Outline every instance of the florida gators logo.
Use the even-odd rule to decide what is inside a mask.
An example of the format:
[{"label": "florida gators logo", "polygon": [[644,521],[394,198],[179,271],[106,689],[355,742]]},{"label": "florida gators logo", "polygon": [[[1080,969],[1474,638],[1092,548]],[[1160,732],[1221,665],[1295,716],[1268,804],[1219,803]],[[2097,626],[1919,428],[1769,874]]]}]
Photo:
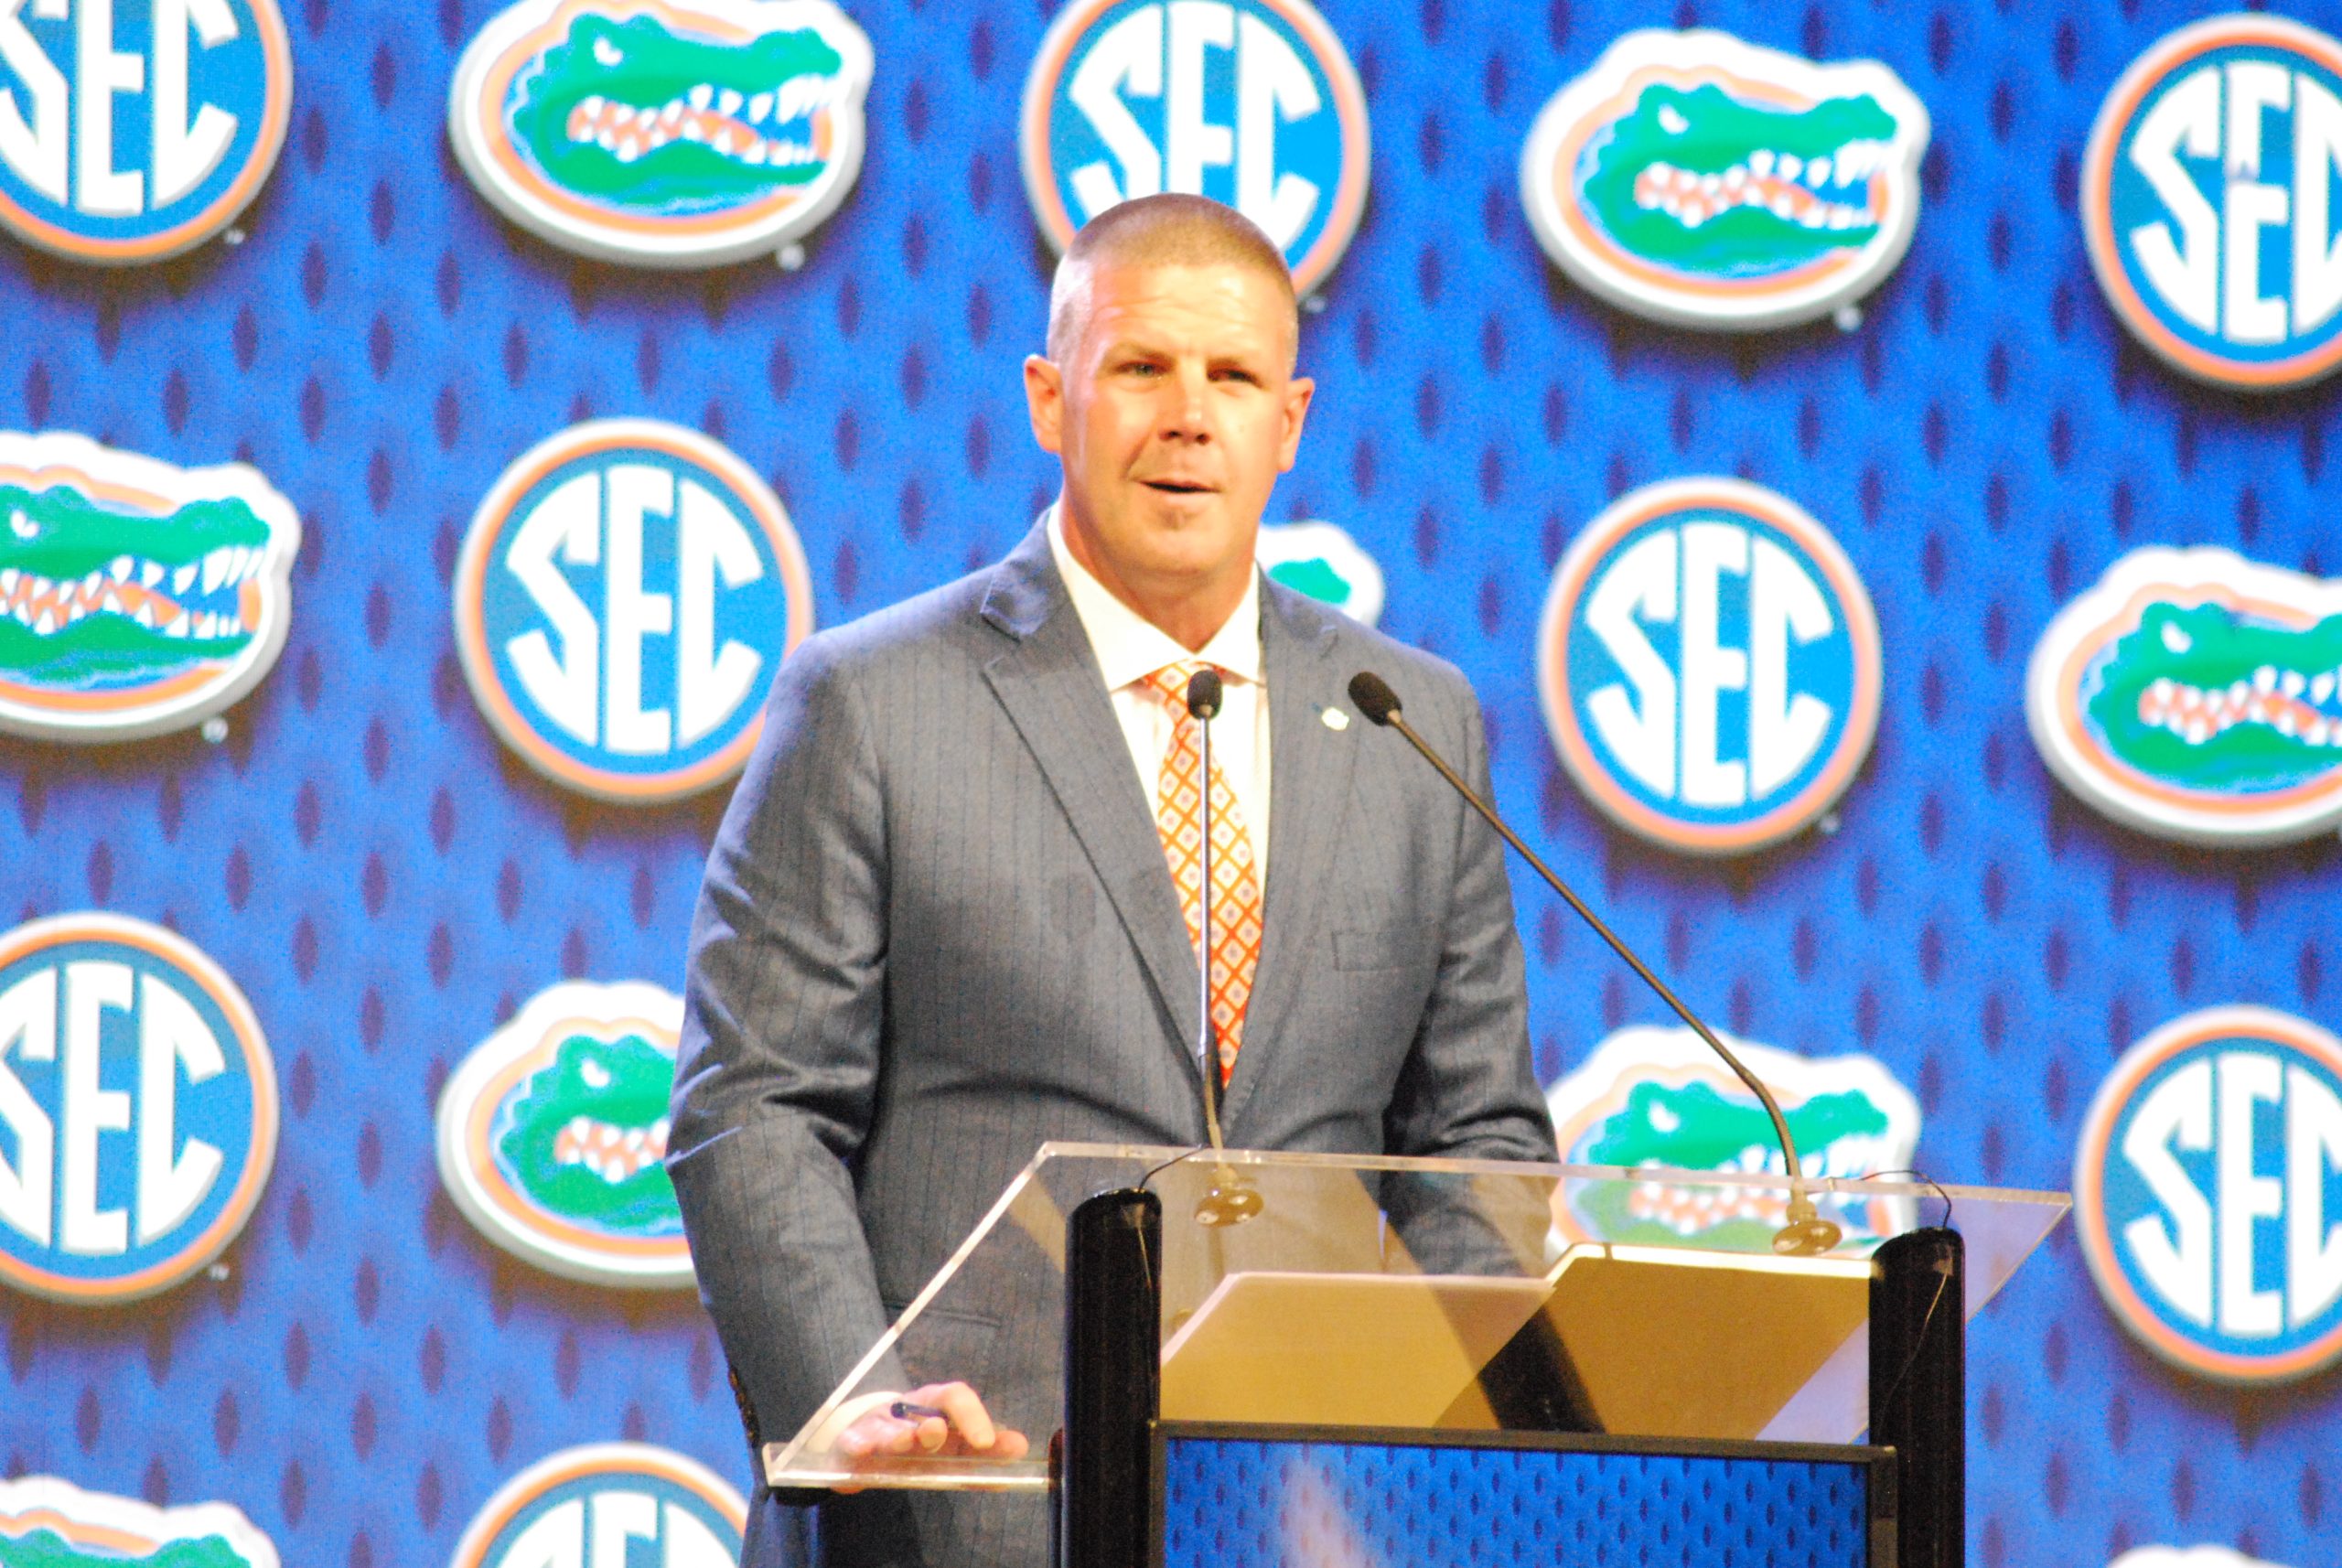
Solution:
[{"label": "florida gators logo", "polygon": [[452,81],[448,109],[451,141],[474,185],[508,217],[560,247],[607,260],[661,267],[711,266],[775,251],[812,230],[845,199],[860,169],[865,142],[864,102],[874,64],[866,36],[829,0],[523,0],[496,16],[466,48]]},{"label": "florida gators logo", "polygon": [[218,1501],[161,1509],[138,1498],[85,1491],[56,1477],[36,1476],[0,1481],[0,1560],[31,1568],[277,1568],[281,1561],[272,1542],[236,1507]]},{"label": "florida gators logo", "polygon": [[1365,625],[1375,626],[1383,608],[1386,587],[1383,572],[1372,556],[1338,525],[1323,521],[1305,521],[1284,524],[1262,524],[1255,552],[1264,574],[1275,583],[1335,607]]},{"label": "florida gators logo", "polygon": [[1927,111],[1890,69],[1871,59],[1822,65],[1712,30],[1643,29],[1626,34],[1544,107],[1523,148],[1520,188],[1532,226],[1552,259],[1581,285],[1625,309],[1660,321],[1703,328],[1756,329],[1810,321],[1864,295],[1893,272],[1908,246],[1920,209],[1918,169],[1931,134]]},{"label": "florida gators logo", "polygon": [[2117,821],[2157,836],[2215,845],[2286,842],[2324,832],[2342,820],[2342,585],[2250,561],[2219,548],[2151,548],[2133,552],[2052,620],[2032,655],[2026,684],[2026,716],[2036,745],[2051,770],[2080,798]]},{"label": "florida gators logo", "polygon": [[1307,0],[1076,0],[1061,12],[1045,37],[1025,87],[1020,137],[1025,182],[1040,229],[1059,252],[1080,226],[1123,200],[1169,191],[1209,197],[1242,210],[1283,251],[1297,289],[1306,295],[1330,272],[1358,229],[1367,189],[1369,135],[1365,97],[1345,48]]},{"label": "florida gators logo", "polygon": [[739,1495],[706,1467],[679,1454],[639,1443],[584,1445],[553,1454],[511,1479],[493,1495],[467,1527],[451,1561],[453,1568],[733,1568],[742,1549],[747,1509]]},{"label": "florida gators logo", "polygon": [[[1767,1112],[1698,1036],[1688,1029],[1634,1026],[1609,1035],[1585,1061],[1547,1090],[1563,1164],[1787,1175]],[[1759,1044],[1732,1040],[1731,1047],[1779,1100],[1807,1176],[1854,1177],[1911,1168],[1920,1131],[1920,1111],[1911,1092],[1877,1059],[1860,1053],[1817,1060]],[[1726,1184],[1664,1189],[1616,1181],[1555,1189],[1556,1225],[1564,1240],[1767,1251],[1787,1218],[1785,1190]],[[1852,1242],[1875,1242],[1911,1228],[1917,1206],[1904,1197],[1879,1197],[1862,1204],[1825,1193],[1817,1198]]]},{"label": "florida gators logo", "polygon": [[1588,798],[1620,825],[1664,845],[1700,854],[1746,853],[1790,838],[1831,809],[1868,754],[1878,719],[1884,666],[1872,602],[1852,564],[1821,523],[1781,496],[1734,478],[1702,478],[1653,483],[1619,499],[1587,526],[1557,566],[1539,636],[1539,679],[1545,714],[1563,763]]},{"label": "florida gators logo", "polygon": [[274,1062],[249,1003],[223,971],[182,938],[142,920],[84,912],[37,920],[0,938],[0,1281],[52,1300],[91,1305],[134,1301],[171,1288],[209,1263],[238,1235],[253,1210],[272,1168],[280,1116]]},{"label": "florida gators logo", "polygon": [[2128,1332],[2174,1367],[2231,1383],[2276,1383],[2311,1376],[2342,1358],[2342,1040],[2304,1020],[2261,1006],[2219,1006],[2184,1015],[2156,1030],[2120,1058],[2095,1097],[2080,1133],[2074,1175],[2074,1211],[2084,1256],[2105,1304]]},{"label": "florida gators logo", "polygon": [[189,727],[239,701],[271,671],[290,630],[292,568],[302,535],[295,510],[258,472],[240,463],[188,470],[70,435],[0,433],[0,729],[39,739],[95,742],[124,740]]},{"label": "florida gators logo", "polygon": [[655,986],[633,983],[608,986],[564,982],[542,993],[472,1052],[447,1080],[438,1105],[436,1147],[442,1179],[459,1208],[490,1240],[525,1261],[568,1277],[618,1286],[681,1287],[693,1279],[678,1203],[662,1165],[682,1006],[679,998]]},{"label": "florida gators logo", "polygon": [[252,199],[272,171],[285,134],[293,91],[287,31],[274,0],[12,0],[0,5],[0,223],[28,242],[67,257],[101,263],[145,263],[183,252],[228,227]]},{"label": "florida gators logo", "polygon": [[2332,196],[2342,153],[2342,43],[2297,21],[2242,13],[2198,21],[2164,37],[2122,72],[2099,112],[2082,160],[2080,209],[2090,263],[2111,309],[2139,340],[2177,370],[2214,384],[2253,392],[2303,385],[2342,366],[2342,217]]},{"label": "florida gators logo", "polygon": [[782,658],[812,627],[812,589],[801,548],[778,498],[744,463],[713,440],[673,425],[646,420],[601,420],[575,426],[533,447],[506,470],[476,512],[457,565],[454,611],[461,664],[482,712],[504,743],[553,781],[614,802],[642,804],[676,800],[730,779],[743,766],[761,730],[761,695]]}]

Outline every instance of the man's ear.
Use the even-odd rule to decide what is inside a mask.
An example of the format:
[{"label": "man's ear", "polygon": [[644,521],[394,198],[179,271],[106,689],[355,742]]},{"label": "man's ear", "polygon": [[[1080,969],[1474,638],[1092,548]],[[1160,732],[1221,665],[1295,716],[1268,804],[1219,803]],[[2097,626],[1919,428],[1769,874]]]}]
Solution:
[{"label": "man's ear", "polygon": [[1027,356],[1024,362],[1024,379],[1031,426],[1036,442],[1046,453],[1061,453],[1064,405],[1063,376],[1060,368],[1038,354]]},{"label": "man's ear", "polygon": [[1284,428],[1278,448],[1279,472],[1290,471],[1295,464],[1306,414],[1314,397],[1315,384],[1313,379],[1302,377],[1292,379],[1285,391],[1284,403]]}]

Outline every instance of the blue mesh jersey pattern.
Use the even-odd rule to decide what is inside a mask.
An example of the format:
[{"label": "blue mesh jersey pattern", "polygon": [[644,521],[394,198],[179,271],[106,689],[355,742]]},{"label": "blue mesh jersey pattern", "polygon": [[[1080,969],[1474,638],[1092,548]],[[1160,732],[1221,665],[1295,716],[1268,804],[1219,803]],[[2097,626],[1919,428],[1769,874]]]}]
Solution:
[{"label": "blue mesh jersey pattern", "polygon": [[1166,1455],[1164,1568],[1298,1568],[1369,1563],[1415,1568],[1868,1568],[1868,1488],[1857,1467],[1847,1464],[1520,1450],[1171,1439]]},{"label": "blue mesh jersey pattern", "polygon": [[[2038,763],[2021,713],[2023,661],[2052,611],[2134,545],[2213,543],[2308,573],[2342,571],[2330,510],[2342,464],[2334,387],[2252,401],[2182,382],[2129,339],[2089,275],[2072,195],[2090,119],[2123,65],[2199,8],[2153,0],[1637,5],[1619,0],[1325,0],[1367,84],[1376,151],[1366,220],[1304,332],[1320,392],[1300,460],[1271,515],[1338,521],[1378,557],[1390,583],[1383,627],[1460,663],[1487,700],[1497,792],[1533,841],[1724,1027],[1806,1054],[1870,1051],[1916,1090],[1927,1118],[1919,1159],[1942,1178],[2062,1188],[2091,1090],[2124,1047],[2182,1010],[2236,999],[2342,1024],[2336,844],[2209,854],[2133,836],[2070,800]],[[286,1108],[275,1176],[224,1271],[134,1310],[81,1312],[0,1297],[0,1466],[158,1500],[232,1499],[303,1565],[439,1563],[501,1478],[569,1443],[642,1437],[746,1476],[714,1337],[693,1301],[566,1285],[496,1252],[438,1191],[431,1105],[450,1066],[524,999],[560,976],[678,983],[690,907],[723,796],[626,812],[559,792],[503,750],[471,703],[453,649],[446,585],[469,512],[511,457],[571,420],[644,413],[715,435],[775,485],[808,547],[822,625],[866,612],[1004,553],[1053,489],[1054,467],[1028,443],[1016,360],[1041,338],[1048,265],[1016,173],[1017,95],[1050,8],[865,0],[852,8],[877,51],[867,167],[794,274],[767,263],[670,277],[579,262],[511,230],[460,178],[442,133],[447,77],[491,0],[295,0],[296,100],[285,154],[233,244],[118,276],[0,244],[0,426],[70,429],[178,462],[252,461],[304,513],[291,642],[225,735],[81,750],[0,742],[0,918],[103,908],[175,925],[248,993],[276,1051]],[[1875,751],[1825,832],[1722,865],[1682,859],[1607,829],[1556,763],[1537,707],[1532,640],[1548,574],[1566,542],[1612,498],[1649,479],[1736,473],[1795,499],[1832,530],[1866,578],[1885,639],[1886,698]],[[1881,57],[1928,102],[1935,127],[1916,243],[1853,329],[1705,338],[1628,319],[1559,280],[1531,237],[1516,192],[1519,145],[1544,99],[1628,27],[1672,19],[1825,58]],[[2217,1541],[2294,1568],[2330,1560],[2342,1519],[2336,1375],[2278,1391],[2232,1391],[2164,1369],[2102,1309],[2066,1229],[1973,1328],[1971,1369],[1971,1560],[1983,1567],[2109,1561],[2133,1544]],[[1547,894],[1519,888],[1540,1076],[1556,1079],[1611,1029],[1663,1014]],[[2342,31],[2331,0],[2295,14]]]}]

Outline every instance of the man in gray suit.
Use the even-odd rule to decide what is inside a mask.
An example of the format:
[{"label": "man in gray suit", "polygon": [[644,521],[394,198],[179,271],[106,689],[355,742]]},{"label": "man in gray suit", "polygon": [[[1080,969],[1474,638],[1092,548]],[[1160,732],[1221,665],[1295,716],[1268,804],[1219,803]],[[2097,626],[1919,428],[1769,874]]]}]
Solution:
[{"label": "man in gray suit", "polygon": [[[714,843],[693,926],[669,1160],[705,1298],[751,1415],[768,1440],[789,1438],[859,1359],[1046,1139],[1186,1145],[1202,1142],[1195,884],[1177,885],[1164,822],[1193,758],[1192,720],[1170,695],[1200,665],[1221,672],[1226,703],[1212,729],[1215,808],[1233,825],[1214,882],[1218,929],[1258,936],[1219,977],[1226,1140],[1235,1147],[1552,1160],[1554,1140],[1528,1054],[1522,965],[1499,843],[1418,757],[1348,713],[1345,683],[1361,668],[1388,676],[1419,731],[1488,788],[1478,705],[1458,671],[1263,579],[1254,562],[1257,529],[1277,477],[1293,464],[1314,387],[1294,374],[1299,328],[1292,284],[1274,245],[1228,208],[1169,195],[1116,207],[1077,234],[1053,289],[1048,352],[1025,365],[1034,434],[1064,468],[1058,502],[1004,563],[803,643],[778,674],[761,738]],[[868,1493],[822,1503],[815,1533],[821,1560],[862,1568],[975,1563],[1040,1568],[1046,1521],[1039,1499]],[[1027,1439],[994,1423],[983,1404],[1017,1415],[1019,1389],[958,1385],[967,1366],[908,1367],[904,1396],[951,1412],[922,1423],[865,1409],[833,1441],[851,1456],[943,1444],[1012,1453]],[[963,1324],[970,1363],[1007,1368],[1048,1355],[1058,1324]],[[757,1480],[745,1563],[779,1563],[791,1522]]]}]

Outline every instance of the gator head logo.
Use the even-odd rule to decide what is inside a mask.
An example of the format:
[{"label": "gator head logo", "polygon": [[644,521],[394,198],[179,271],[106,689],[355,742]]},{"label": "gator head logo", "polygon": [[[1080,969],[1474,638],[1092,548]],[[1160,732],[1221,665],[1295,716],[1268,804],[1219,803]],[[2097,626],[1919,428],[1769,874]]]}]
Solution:
[{"label": "gator head logo", "polygon": [[199,950],[167,929],[118,916],[83,912],[36,921],[0,936],[0,1282],[65,1303],[107,1305],[141,1299],[176,1286],[213,1261],[245,1226],[274,1166],[280,1104],[271,1054],[248,1002],[233,982]]},{"label": "gator head logo", "polygon": [[706,1467],[679,1454],[646,1444],[623,1443],[580,1446],[553,1454],[514,1477],[494,1494],[465,1530],[450,1568],[733,1568],[742,1551],[747,1509],[739,1495]]},{"label": "gator head logo", "polygon": [[493,19],[465,50],[450,89],[451,141],[475,186],[507,216],[557,245],[594,257],[652,266],[711,266],[776,250],[811,231],[843,201],[858,173],[864,148],[864,102],[874,61],[865,35],[828,0],[522,0]]},{"label": "gator head logo", "polygon": [[119,741],[188,727],[240,701],[272,668],[290,629],[290,570],[300,543],[300,525],[291,505],[253,469],[240,464],[188,470],[65,434],[0,433],[0,729],[44,740]]},{"label": "gator head logo", "polygon": [[1330,522],[1310,521],[1280,525],[1263,524],[1259,531],[1256,554],[1268,577],[1284,586],[1336,607],[1364,625],[1375,625],[1384,603],[1385,583],[1380,565],[1342,529]]},{"label": "gator head logo", "polygon": [[[1585,1063],[1548,1090],[1561,1159],[1570,1165],[1627,1166],[1661,1165],[1693,1172],[1786,1173],[1769,1118],[1753,1095],[1690,1029],[1631,1026],[1609,1036]],[[1807,1176],[1851,1177],[1910,1168],[1921,1129],[1915,1098],[1876,1059],[1858,1053],[1819,1060],[1726,1037],[1734,1049],[1779,1100]],[[1568,1240],[1679,1244],[1688,1239],[1721,1250],[1770,1251],[1772,1236],[1786,1221],[1786,1194],[1724,1187],[1656,1194],[1634,1183],[1579,1183],[1574,1197],[1556,1191],[1556,1229]],[[1863,1205],[1817,1194],[1820,1208],[1856,1243],[1883,1240],[1910,1228],[1917,1219],[1908,1199],[1886,1198]]]},{"label": "gator head logo", "polygon": [[1879,632],[1867,591],[1844,552],[1815,519],[1782,496],[1735,478],[1700,478],[1656,482],[1618,499],[1585,528],[1556,567],[1539,636],[1539,681],[1548,724],[1564,767],[1591,800],[1619,825],[1674,850],[1713,854],[1753,852],[1792,837],[1829,811],[1867,757],[1878,721],[1884,671]]},{"label": "gator head logo", "polygon": [[2119,559],[2098,585],[2055,617],[2032,656],[2026,685],[2028,724],[2046,763],[2077,794],[2108,815],[2151,834],[2214,845],[2283,843],[2326,832],[2342,819],[2342,584],[2252,563],[2224,550],[2147,548]]},{"label": "gator head logo", "polygon": [[2216,385],[2253,392],[2301,386],[2342,367],[2342,246],[2337,246],[2331,181],[2342,153],[2342,41],[2283,17],[2237,14],[2211,17],[2174,30],[2136,59],[2111,88],[2093,124],[2081,167],[2079,204],[2090,262],[2111,309],[2136,338],[2176,370]]},{"label": "gator head logo", "polygon": [[542,993],[471,1053],[450,1078],[438,1102],[436,1146],[442,1177],[459,1208],[490,1240],[525,1261],[568,1277],[618,1286],[682,1287],[693,1278],[677,1201],[662,1165],[682,1004],[675,995],[651,985],[560,983]]},{"label": "gator head logo", "polygon": [[1306,0],[1075,0],[1060,11],[1043,39],[1025,85],[1020,128],[1021,160],[1027,194],[1044,236],[1061,252],[1080,227],[1122,201],[1168,191],[1205,196],[1238,209],[1278,246],[1305,296],[1332,270],[1358,230],[1367,192],[1370,145],[1366,97],[1341,38]]},{"label": "gator head logo", "polygon": [[154,262],[185,252],[225,229],[250,203],[272,171],[285,134],[292,92],[292,68],[286,29],[274,0],[8,0],[0,13],[0,223],[31,243],[75,260],[117,264]]},{"label": "gator head logo", "polygon": [[2227,1383],[2272,1384],[2311,1377],[2342,1359],[2342,1039],[2305,1020],[2261,1006],[2227,1005],[2185,1015],[2150,1034],[2119,1058],[2094,1097],[2079,1140],[2073,1182],[2075,1223],[2090,1274],[2112,1316],[2142,1344],[2178,1369]]},{"label": "gator head logo", "polygon": [[279,1568],[280,1559],[271,1541],[235,1507],[219,1502],[161,1509],[136,1498],[85,1491],[54,1477],[36,1476],[0,1482],[0,1560],[13,1568]]},{"label": "gator head logo", "polygon": [[1888,68],[1869,60],[1823,66],[1711,30],[1644,29],[1624,35],[1582,76],[1566,84],[1542,112],[1524,147],[1520,181],[1531,222],[1554,262],[1584,286],[1625,309],[1658,320],[1695,327],[1756,330],[1811,320],[1869,292],[1898,265],[1917,223],[1920,192],[1916,174],[1931,129],[1925,109]]},{"label": "gator head logo", "polygon": [[671,801],[728,779],[743,766],[762,728],[761,695],[784,655],[811,628],[813,594],[801,548],[779,500],[757,475],[720,445],[688,429],[648,420],[596,420],[542,441],[510,466],[476,512],[458,563],[453,608],[461,665],[483,714],[506,745],[553,782],[620,804]]}]

